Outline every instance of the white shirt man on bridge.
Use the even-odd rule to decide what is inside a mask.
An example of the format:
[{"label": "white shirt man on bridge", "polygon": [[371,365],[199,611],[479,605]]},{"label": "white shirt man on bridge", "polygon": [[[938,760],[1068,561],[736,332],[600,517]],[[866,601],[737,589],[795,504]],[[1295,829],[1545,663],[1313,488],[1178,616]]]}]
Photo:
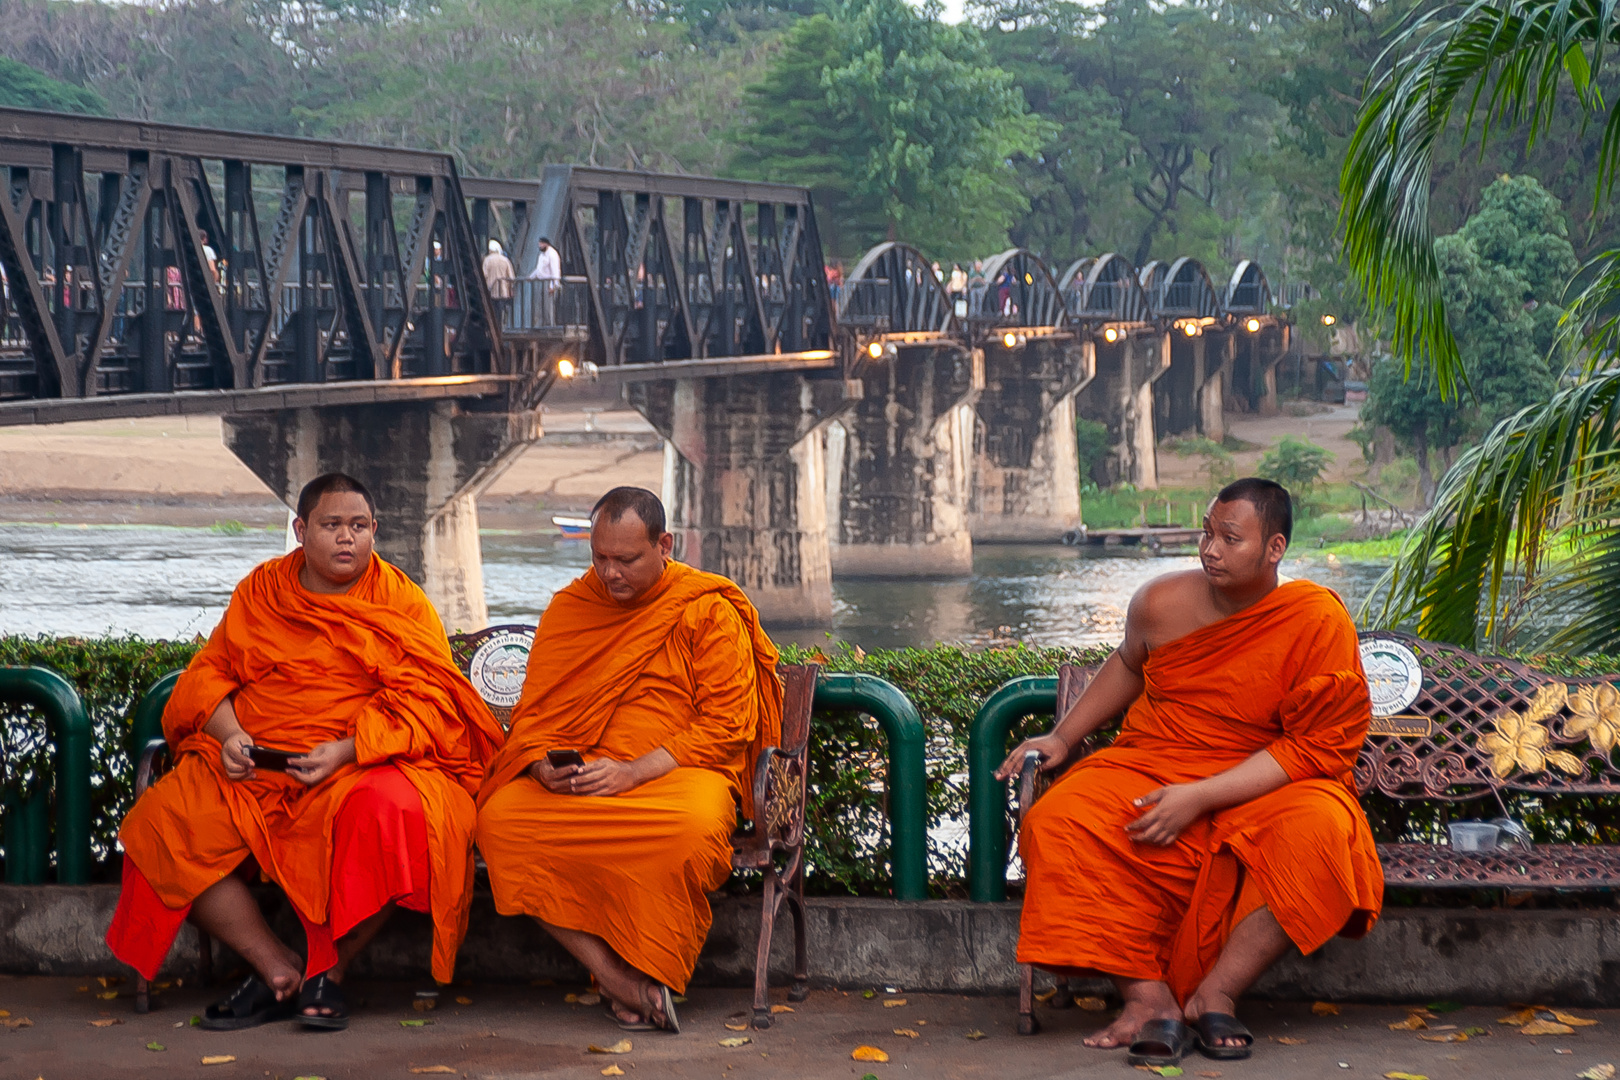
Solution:
[{"label": "white shirt man on bridge", "polygon": [[556,322],[555,313],[555,296],[561,282],[561,269],[560,254],[547,237],[541,237],[538,242],[539,250],[535,265],[528,278],[544,283],[537,288],[539,310],[535,313],[539,325],[552,325]]}]

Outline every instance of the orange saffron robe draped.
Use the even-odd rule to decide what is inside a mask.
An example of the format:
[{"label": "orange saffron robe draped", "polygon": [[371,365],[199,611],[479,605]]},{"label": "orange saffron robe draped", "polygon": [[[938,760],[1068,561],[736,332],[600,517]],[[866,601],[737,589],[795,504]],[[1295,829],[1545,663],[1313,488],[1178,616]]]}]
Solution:
[{"label": "orange saffron robe draped", "polygon": [[[679,992],[684,990],[713,919],[706,895],[724,883],[730,872],[730,837],[736,827],[738,802],[749,800],[758,749],[779,742],[783,690],[775,669],[778,656],[745,595],[727,579],[671,561],[653,587],[632,605],[614,601],[592,569],[556,595],[540,620],[508,740],[479,793],[478,845],[487,863],[497,911],[601,936],[630,965]],[[661,747],[676,760],[676,770],[626,793],[603,797],[551,793],[525,772],[551,749],[577,749],[588,759],[634,760]]]},{"label": "orange saffron robe draped", "polygon": [[[299,582],[303,550],[260,564],[236,589],[220,624],[177,682],[162,721],[176,764],[133,806],[119,833],[125,854],[166,907],[181,910],[252,855],[264,875],[281,886],[307,925],[328,923],[334,867],[334,825],[349,795],[372,773],[401,773],[419,798],[426,828],[429,905],[434,925],[433,974],[441,983],[450,981],[470,910],[473,861],[474,796],[504,737],[487,706],[455,665],[439,618],[422,591],[402,571],[376,557],[346,595],[322,595],[307,591]],[[258,745],[297,751],[353,736],[356,759],[313,788],[283,773],[259,771],[252,780],[231,781],[220,763],[220,743],[203,730],[223,699],[232,696],[237,719]],[[116,916],[107,943],[120,958],[151,954],[134,936],[154,921]],[[139,898],[127,889],[120,899],[120,915]],[[351,879],[366,868],[344,866],[338,874]],[[370,782],[358,794],[374,798]]]},{"label": "orange saffron robe draped", "polygon": [[[1027,874],[1018,960],[1063,972],[1082,968],[1130,978],[1164,980],[1184,1003],[1213,965],[1235,925],[1264,904],[1301,952],[1309,954],[1337,934],[1358,938],[1370,929],[1382,908],[1383,876],[1369,825],[1354,793],[1352,772],[1371,717],[1355,627],[1337,594],[1313,583],[1292,580],[1251,607],[1151,651],[1143,669],[1145,687],[1113,744],[1076,764],[1032,807],[1018,839]],[[1143,813],[1131,802],[1160,786],[1197,781],[1234,767],[1262,749],[1270,753],[1292,781],[1276,791],[1200,819],[1167,848],[1134,842],[1124,828]]]}]

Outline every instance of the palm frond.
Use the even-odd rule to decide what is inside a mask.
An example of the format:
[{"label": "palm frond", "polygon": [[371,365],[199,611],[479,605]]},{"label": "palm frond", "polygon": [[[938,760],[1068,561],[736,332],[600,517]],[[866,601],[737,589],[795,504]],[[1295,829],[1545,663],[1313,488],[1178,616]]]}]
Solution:
[{"label": "palm frond", "polygon": [[[1553,119],[1558,95],[1566,80],[1587,115],[1597,115],[1607,107],[1597,86],[1608,45],[1620,39],[1615,0],[1553,0],[1531,4],[1520,0],[1477,0],[1459,11],[1455,5],[1421,17],[1397,35],[1374,69],[1340,177],[1345,257],[1373,312],[1393,313],[1393,347],[1409,366],[1432,361],[1444,392],[1450,394],[1465,376],[1445,314],[1429,218],[1429,196],[1435,149],[1456,116],[1465,119],[1465,139],[1477,123],[1481,149],[1499,126],[1527,125],[1531,145]],[[1597,192],[1611,187],[1620,157],[1620,110],[1609,115],[1604,134]]]}]

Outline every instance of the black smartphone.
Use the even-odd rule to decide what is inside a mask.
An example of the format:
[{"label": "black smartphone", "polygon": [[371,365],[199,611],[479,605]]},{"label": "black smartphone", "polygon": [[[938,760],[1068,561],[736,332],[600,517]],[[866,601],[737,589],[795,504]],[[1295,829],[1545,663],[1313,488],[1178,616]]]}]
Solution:
[{"label": "black smartphone", "polygon": [[302,752],[280,750],[255,745],[249,747],[247,752],[256,769],[264,769],[270,771],[287,772],[290,758],[303,756]]},{"label": "black smartphone", "polygon": [[578,750],[554,750],[547,751],[546,757],[549,765],[556,770],[569,765],[582,766],[586,763]]}]

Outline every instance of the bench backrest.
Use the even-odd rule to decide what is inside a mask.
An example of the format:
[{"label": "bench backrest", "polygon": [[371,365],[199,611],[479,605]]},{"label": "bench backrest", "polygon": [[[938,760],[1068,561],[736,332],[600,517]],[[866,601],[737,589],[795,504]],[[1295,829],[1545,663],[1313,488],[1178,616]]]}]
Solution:
[{"label": "bench backrest", "polygon": [[[1375,791],[1394,798],[1460,801],[1502,790],[1547,793],[1620,794],[1620,772],[1613,753],[1620,743],[1620,689],[1614,677],[1563,678],[1532,670],[1522,663],[1388,631],[1372,631],[1361,634],[1362,656],[1373,704],[1374,717],[1354,773],[1359,793]],[[1057,716],[1062,717],[1078,698],[1095,669],[1064,665],[1059,672]],[[1091,735],[1076,754],[1082,757],[1112,740],[1113,730]]]}]

